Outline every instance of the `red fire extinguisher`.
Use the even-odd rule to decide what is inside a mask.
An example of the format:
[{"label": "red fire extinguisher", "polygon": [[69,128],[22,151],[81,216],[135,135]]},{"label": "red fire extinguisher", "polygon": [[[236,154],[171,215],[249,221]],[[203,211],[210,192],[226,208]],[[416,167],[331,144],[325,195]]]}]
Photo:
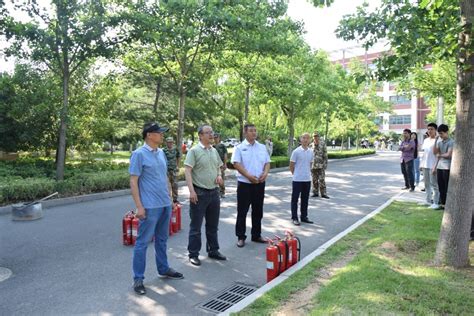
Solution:
[{"label": "red fire extinguisher", "polygon": [[128,211],[124,216],[122,220],[123,245],[127,246],[132,244],[132,219],[133,213],[132,211]]},{"label": "red fire extinguisher", "polygon": [[274,244],[274,241],[270,239],[267,239],[268,245],[266,249],[266,254],[267,276],[267,282],[269,282],[278,276],[280,272],[281,268],[281,260],[280,262],[281,253],[280,248]]},{"label": "red fire extinguisher", "polygon": [[139,225],[139,220],[135,215],[132,219],[132,226],[131,224],[132,230],[132,245],[136,245],[135,244],[137,238]]},{"label": "red fire extinguisher", "polygon": [[279,256],[279,260],[281,264],[279,273],[281,273],[287,269],[288,255],[288,246],[285,240],[282,240],[279,236],[275,235],[276,240],[276,244],[280,251],[281,255]]},{"label": "red fire extinguisher", "polygon": [[182,226],[181,219],[181,214],[182,208],[180,203],[176,203],[175,206],[176,206],[177,222],[177,229],[178,231],[181,230]]},{"label": "red fire extinguisher", "polygon": [[171,216],[171,221],[172,231],[173,233],[177,233],[178,231],[177,214],[177,208],[174,204],[173,206]]},{"label": "red fire extinguisher", "polygon": [[291,231],[287,231],[285,232],[286,236],[286,242],[288,246],[288,254],[287,269],[298,262],[300,259],[301,247],[301,243],[299,238],[294,235]]}]

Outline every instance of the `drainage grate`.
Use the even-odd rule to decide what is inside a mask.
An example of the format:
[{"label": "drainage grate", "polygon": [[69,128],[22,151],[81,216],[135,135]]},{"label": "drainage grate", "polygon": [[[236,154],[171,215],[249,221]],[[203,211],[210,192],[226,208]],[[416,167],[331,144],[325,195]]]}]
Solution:
[{"label": "drainage grate", "polygon": [[234,284],[215,295],[215,296],[206,302],[199,305],[198,307],[210,312],[215,313],[219,313],[223,312],[252,293],[257,289],[256,287],[242,284]]}]

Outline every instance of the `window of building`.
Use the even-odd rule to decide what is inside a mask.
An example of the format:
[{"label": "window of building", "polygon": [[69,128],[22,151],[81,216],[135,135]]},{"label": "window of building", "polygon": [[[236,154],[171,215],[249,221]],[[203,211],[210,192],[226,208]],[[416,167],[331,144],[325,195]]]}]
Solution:
[{"label": "window of building", "polygon": [[391,115],[389,119],[389,124],[392,125],[411,124],[411,115]]},{"label": "window of building", "polygon": [[404,104],[410,104],[411,102],[411,98],[405,95],[393,95],[395,96],[390,96],[389,99],[390,102],[395,105]]}]

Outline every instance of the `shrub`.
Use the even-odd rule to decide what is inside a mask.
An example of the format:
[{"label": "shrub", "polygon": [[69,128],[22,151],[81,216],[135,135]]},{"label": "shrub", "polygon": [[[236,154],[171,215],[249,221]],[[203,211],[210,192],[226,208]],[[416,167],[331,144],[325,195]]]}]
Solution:
[{"label": "shrub", "polygon": [[8,204],[23,201],[31,201],[37,199],[37,198],[46,196],[54,192],[55,185],[55,181],[53,179],[37,178],[28,178],[26,179],[19,179],[5,182],[0,185],[0,203],[4,204]]},{"label": "shrub", "polygon": [[361,149],[359,150],[337,151],[328,152],[328,158],[331,159],[338,159],[347,158],[366,155],[375,154],[375,150],[371,149]]}]

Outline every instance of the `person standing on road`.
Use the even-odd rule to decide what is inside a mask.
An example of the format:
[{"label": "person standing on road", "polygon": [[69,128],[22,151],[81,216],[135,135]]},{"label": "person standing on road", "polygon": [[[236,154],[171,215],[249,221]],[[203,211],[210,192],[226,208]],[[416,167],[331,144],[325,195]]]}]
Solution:
[{"label": "person standing on road", "polygon": [[216,149],[223,164],[220,169],[221,170],[221,174],[222,182],[220,185],[220,196],[221,198],[225,198],[225,171],[227,167],[227,149],[225,145],[221,142],[221,135],[218,133],[214,133],[214,143],[213,147]]},{"label": "person standing on road", "polygon": [[216,149],[211,146],[213,139],[213,131],[211,126],[204,125],[198,128],[199,143],[188,151],[185,162],[184,161],[186,182],[190,193],[190,218],[191,218],[188,244],[189,260],[192,264],[198,266],[202,264],[199,258],[199,252],[201,249],[201,229],[204,217],[206,221],[205,227],[206,231],[207,246],[206,248],[209,258],[220,260],[226,260],[226,257],[219,252],[218,233],[218,227],[220,212],[219,186],[222,182],[221,171],[222,162]]},{"label": "person standing on road", "polygon": [[440,206],[444,209],[446,202],[449,180],[450,172],[450,168],[454,144],[454,142],[449,136],[448,130],[449,130],[448,126],[444,124],[440,124],[438,128],[439,137],[436,138],[436,143],[433,149],[433,152],[436,156],[438,160],[436,167],[436,171],[439,191],[440,193]]},{"label": "person standing on road", "polygon": [[312,224],[313,222],[308,219],[308,202],[311,185],[311,164],[313,160],[313,152],[309,149],[310,137],[310,133],[304,133],[301,137],[301,146],[297,147],[292,153],[290,160],[290,170],[293,176],[291,206],[292,220],[294,225],[299,226],[300,224],[298,217],[298,200],[301,193],[301,222]]},{"label": "person standing on road", "polygon": [[273,144],[272,139],[271,137],[267,137],[266,141],[265,142],[265,146],[269,156],[271,157],[273,152]]},{"label": "person standing on road", "polygon": [[167,164],[165,154],[159,147],[163,141],[163,133],[169,129],[161,127],[156,123],[149,123],[144,125],[142,136],[146,143],[131,154],[129,170],[131,193],[137,209],[136,215],[139,220],[138,232],[133,254],[134,291],[138,294],[143,295],[147,293],[143,284],[146,261],[146,253],[148,244],[154,235],[155,238],[155,258],[159,277],[178,279],[184,278],[182,274],[169,267],[166,251],[171,211],[171,203],[168,186],[167,175]]},{"label": "person standing on road", "polygon": [[174,145],[174,141],[172,137],[168,137],[166,140],[166,146],[163,150],[167,159],[168,166],[167,171],[168,178],[172,189],[172,193],[173,203],[178,203],[178,189],[177,174],[179,173],[179,169],[181,154]]},{"label": "person standing on road", "polygon": [[318,197],[320,192],[322,198],[330,199],[326,191],[325,175],[325,171],[327,168],[328,160],[327,149],[324,141],[321,141],[318,132],[313,132],[313,142],[312,146],[313,152],[313,161],[311,171],[312,178],[313,192],[312,197]]},{"label": "person standing on road", "polygon": [[263,215],[263,210],[265,187],[265,182],[269,172],[270,166],[270,158],[265,146],[256,141],[257,137],[257,131],[255,125],[248,123],[244,127],[244,132],[245,140],[235,148],[231,161],[237,171],[237,217],[235,233],[238,239],[237,246],[244,247],[246,238],[246,217],[250,206],[252,206],[252,211],[251,215],[252,219],[251,241],[265,244],[265,240],[261,236],[261,222]]},{"label": "person standing on road", "polygon": [[410,129],[405,129],[403,132],[403,140],[400,145],[399,150],[401,153],[400,163],[401,165],[401,170],[404,177],[405,184],[404,190],[409,189],[411,193],[415,190],[414,177],[414,170],[413,166],[414,162],[415,142],[411,138],[411,133]]},{"label": "person standing on road", "polygon": [[418,186],[420,181],[420,160],[418,148],[419,148],[419,144],[416,132],[412,132],[410,136],[413,141],[415,142],[414,161],[413,165],[414,167],[414,178],[415,186]]},{"label": "person standing on road", "polygon": [[427,129],[428,137],[424,139],[422,146],[423,156],[420,163],[420,167],[423,172],[424,182],[426,197],[426,202],[431,208],[435,209],[439,209],[439,193],[436,173],[433,173],[432,171],[436,164],[437,159],[433,151],[435,145],[437,132],[437,125],[434,123],[428,123]]}]

